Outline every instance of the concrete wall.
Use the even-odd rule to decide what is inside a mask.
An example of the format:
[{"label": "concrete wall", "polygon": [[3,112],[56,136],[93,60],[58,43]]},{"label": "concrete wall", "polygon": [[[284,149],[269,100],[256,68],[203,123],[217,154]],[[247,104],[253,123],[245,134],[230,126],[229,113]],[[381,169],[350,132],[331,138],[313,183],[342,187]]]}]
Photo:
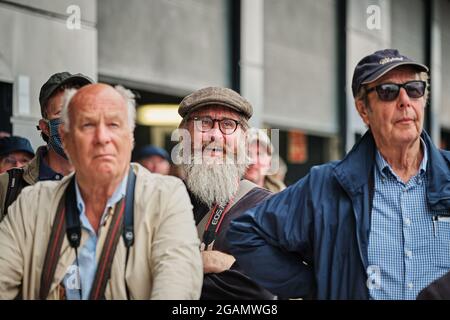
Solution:
[{"label": "concrete wall", "polygon": [[300,128],[309,132],[321,135],[332,135],[338,132],[335,76],[336,68],[337,45],[334,31],[336,27],[336,1],[328,0],[315,1],[305,0],[265,0],[264,5],[264,108],[263,120],[273,126],[284,128]]},{"label": "concrete wall", "polygon": [[264,88],[264,0],[247,0],[241,2],[241,54],[239,67],[241,76],[240,83],[240,93],[252,104],[253,110],[253,115],[250,120],[250,125],[259,128],[263,128]]},{"label": "concrete wall", "polygon": [[131,83],[143,89],[178,95],[183,95],[198,88],[212,85],[229,86],[229,44],[228,9],[226,0],[134,0],[127,1],[118,0],[98,0],[99,62],[99,74],[101,79],[115,79],[119,82]]},{"label": "concrete wall", "polygon": [[96,0],[75,0],[77,1],[69,0],[8,0],[17,4],[25,6],[29,8],[35,8],[41,10],[60,15],[68,15],[67,8],[72,5],[76,5],[80,7],[81,11],[81,18],[85,23],[90,24],[95,23],[97,19]]},{"label": "concrete wall", "polygon": [[[348,3],[347,40],[347,85],[346,89],[347,97],[347,139],[346,150],[349,151],[355,142],[355,133],[363,134],[367,129],[357,113],[354,103],[351,87],[351,83],[355,66],[363,57],[380,49],[386,48],[390,47],[391,37],[391,10],[390,1],[380,0],[376,1],[368,0],[349,0]],[[374,5],[380,7],[380,28],[372,28],[372,22],[371,18],[373,15],[372,11],[367,12],[369,7]]]},{"label": "concrete wall", "polygon": [[391,35],[391,46],[398,49],[402,53],[415,60],[420,62],[425,63],[425,32],[426,28],[425,23],[425,4],[423,0],[395,0],[391,2]]},{"label": "concrete wall", "polygon": [[[20,5],[27,4],[47,9],[36,11],[33,8],[9,5],[0,3],[0,80],[13,83],[13,116],[12,121],[14,134],[29,137],[34,147],[41,145],[42,141],[36,128],[37,121],[40,117],[40,108],[38,100],[40,88],[51,74],[65,70],[76,73],[81,72],[96,79],[97,71],[97,33],[95,27],[95,19],[96,5],[95,1],[17,1]],[[91,19],[87,22],[81,22],[81,30],[68,30],[65,16],[54,15],[54,10],[58,12],[65,12],[64,5],[71,3],[80,6],[82,20]],[[58,3],[55,7],[51,6]]]},{"label": "concrete wall", "polygon": [[[0,80],[14,84],[13,105],[13,133],[31,137],[35,146],[42,143],[34,126],[40,116],[38,97],[40,87],[50,74],[63,70],[85,73],[94,78],[115,80],[141,89],[182,96],[198,88],[209,85],[230,86],[230,48],[229,9],[227,0],[16,0],[14,5],[0,3]],[[249,1],[243,0],[242,42],[242,89],[255,105],[257,123],[264,122],[275,127],[288,129],[297,128],[323,136],[336,136],[338,129],[336,91],[336,0],[255,0]],[[350,88],[354,67],[363,56],[381,48],[394,47],[422,62],[425,58],[424,2],[420,0],[348,0],[347,25],[347,150],[354,144],[354,133],[363,133],[366,129],[355,110]],[[448,0],[432,0],[434,5],[432,74],[433,116],[442,127],[450,129],[450,18],[450,4]],[[69,30],[66,25],[68,5],[78,5],[81,10],[82,30]],[[373,12],[366,11],[373,5],[380,7],[380,28],[370,29],[367,22]]]}]

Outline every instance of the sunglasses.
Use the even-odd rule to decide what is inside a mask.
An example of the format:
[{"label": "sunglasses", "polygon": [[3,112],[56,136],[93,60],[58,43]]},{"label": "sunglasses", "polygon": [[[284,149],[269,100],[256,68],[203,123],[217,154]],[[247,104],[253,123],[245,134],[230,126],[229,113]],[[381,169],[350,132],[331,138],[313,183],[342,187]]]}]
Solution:
[{"label": "sunglasses", "polygon": [[380,100],[385,101],[391,101],[395,100],[398,96],[401,88],[404,88],[407,94],[411,98],[419,98],[425,95],[426,83],[425,81],[414,80],[416,81],[410,81],[403,84],[387,83],[381,84],[371,88],[366,89],[366,93],[368,94],[373,91],[376,91]]}]

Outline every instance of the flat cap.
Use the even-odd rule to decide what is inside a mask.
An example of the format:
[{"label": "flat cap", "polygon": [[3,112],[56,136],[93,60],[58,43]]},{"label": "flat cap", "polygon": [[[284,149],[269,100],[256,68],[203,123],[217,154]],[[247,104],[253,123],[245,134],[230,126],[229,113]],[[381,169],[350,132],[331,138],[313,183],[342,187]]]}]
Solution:
[{"label": "flat cap", "polygon": [[244,98],[232,89],[219,87],[208,87],[196,91],[185,97],[179,105],[178,112],[183,118],[189,113],[200,108],[213,105],[228,107],[244,115],[247,119],[251,118],[253,111],[251,104]]}]

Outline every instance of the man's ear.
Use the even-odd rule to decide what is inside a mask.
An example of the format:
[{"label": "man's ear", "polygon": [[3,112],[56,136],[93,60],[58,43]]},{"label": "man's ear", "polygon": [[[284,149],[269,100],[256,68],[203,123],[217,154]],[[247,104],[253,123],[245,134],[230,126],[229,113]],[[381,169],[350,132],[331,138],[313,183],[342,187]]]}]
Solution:
[{"label": "man's ear", "polygon": [[369,126],[369,122],[368,109],[362,99],[356,99],[355,102],[356,108],[361,118],[366,125]]},{"label": "man's ear", "polygon": [[42,132],[43,133],[47,136],[50,137],[49,127],[47,123],[44,119],[40,119],[39,122],[39,127]]}]

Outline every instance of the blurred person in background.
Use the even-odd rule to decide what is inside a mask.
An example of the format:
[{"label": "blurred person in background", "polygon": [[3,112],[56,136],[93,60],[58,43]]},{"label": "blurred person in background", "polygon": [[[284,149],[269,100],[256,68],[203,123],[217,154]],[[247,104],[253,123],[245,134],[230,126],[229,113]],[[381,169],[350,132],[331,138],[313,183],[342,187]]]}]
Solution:
[{"label": "blurred person in background", "polygon": [[171,167],[169,155],[167,151],[162,148],[152,145],[146,145],[136,150],[134,157],[135,161],[139,163],[153,173],[156,173],[164,175],[169,175]]},{"label": "blurred person in background", "polygon": [[257,185],[275,193],[280,191],[286,188],[283,182],[277,178],[271,171],[278,168],[272,168],[272,166],[278,167],[278,163],[272,160],[279,161],[279,157],[273,157],[273,153],[274,149],[270,139],[264,131],[256,128],[252,128],[247,131],[247,142],[248,154],[250,161],[245,173],[244,178],[255,183]]},{"label": "blurred person in background", "polygon": [[286,163],[283,159],[282,157],[281,157],[277,154],[276,154],[272,156],[272,161],[279,164],[278,167],[278,169],[274,174],[270,175],[270,176],[284,184],[284,183],[288,169]]},{"label": "blurred person in background", "polygon": [[34,151],[28,139],[22,137],[16,136],[11,136],[7,137],[0,138],[0,173],[3,173],[10,169],[15,168],[20,168],[24,166],[29,163],[34,156]]}]

